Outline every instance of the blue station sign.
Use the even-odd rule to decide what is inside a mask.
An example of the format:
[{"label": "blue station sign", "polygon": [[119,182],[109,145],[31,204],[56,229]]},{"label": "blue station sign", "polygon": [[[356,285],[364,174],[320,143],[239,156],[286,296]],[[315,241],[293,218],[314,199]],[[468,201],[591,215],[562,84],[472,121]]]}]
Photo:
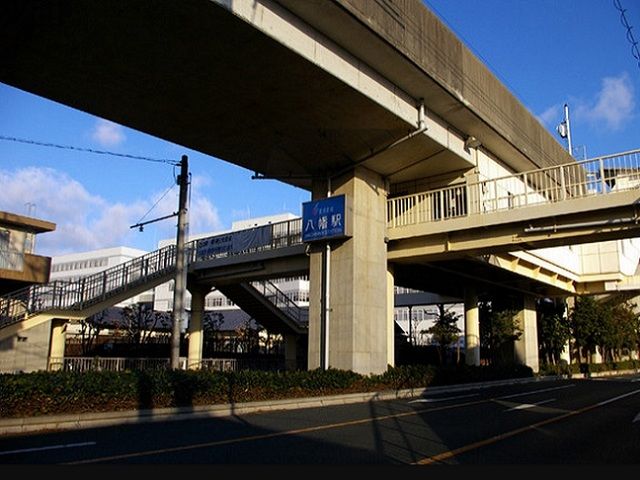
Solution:
[{"label": "blue station sign", "polygon": [[347,219],[348,209],[345,195],[337,195],[321,199],[302,203],[302,238],[303,242],[309,242],[344,238],[350,236],[347,226]]}]

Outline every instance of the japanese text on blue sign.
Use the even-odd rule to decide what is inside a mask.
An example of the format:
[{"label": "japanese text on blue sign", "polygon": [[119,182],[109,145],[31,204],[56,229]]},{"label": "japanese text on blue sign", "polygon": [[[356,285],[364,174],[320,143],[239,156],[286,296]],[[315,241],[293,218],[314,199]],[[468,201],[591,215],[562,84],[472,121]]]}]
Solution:
[{"label": "japanese text on blue sign", "polygon": [[344,194],[314,201],[303,203],[303,207],[302,238],[303,242],[346,237],[345,220],[345,198]]}]

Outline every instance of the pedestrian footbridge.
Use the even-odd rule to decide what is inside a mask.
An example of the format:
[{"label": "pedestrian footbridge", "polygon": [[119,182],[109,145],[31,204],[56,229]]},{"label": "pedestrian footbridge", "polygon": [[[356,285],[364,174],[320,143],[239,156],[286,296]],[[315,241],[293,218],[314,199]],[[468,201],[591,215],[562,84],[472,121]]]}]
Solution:
[{"label": "pedestrian footbridge", "polygon": [[[350,238],[324,246],[257,247],[253,252],[221,251],[208,260],[191,258],[189,280],[194,291],[225,287],[230,295],[241,295],[236,285],[268,280],[271,272],[308,266],[310,285],[308,366],[350,369],[360,373],[383,372],[393,361],[393,284],[429,291],[447,286],[464,296],[468,310],[467,346],[472,349],[477,324],[476,293],[491,282],[497,287],[516,289],[524,295],[573,293],[620,280],[612,277],[637,266],[636,223],[638,152],[576,163],[568,152],[421,0],[391,1],[203,0],[127,2],[123,0],[62,2],[6,1],[0,31],[0,60],[0,81],[7,84],[248,169],[257,178],[275,179],[309,191],[313,200],[344,194],[349,200]],[[144,289],[172,277],[175,266],[154,259],[95,279],[83,287],[79,282],[43,286],[1,300],[0,337],[46,315],[74,314],[77,319],[137,288]],[[590,258],[567,245],[614,242],[616,253],[599,246]],[[535,329],[527,330],[526,352],[534,352]],[[530,298],[525,300],[527,323],[532,319]],[[274,320],[274,325],[286,325],[289,333],[294,323]],[[480,358],[474,354],[467,357],[476,365]]]},{"label": "pedestrian footbridge", "polygon": [[[606,277],[601,274],[598,282],[568,261],[566,250],[584,243],[592,244],[626,237],[630,243],[637,234],[638,222],[637,202],[640,191],[640,150],[495,178],[481,179],[463,184],[400,196],[391,196],[387,201],[387,219],[388,263],[396,265],[398,282],[406,286],[421,286],[440,294],[463,298],[463,290],[446,290],[446,278],[485,278],[487,282],[510,284],[515,277],[539,288],[534,291],[550,295],[566,295],[603,292],[615,284],[628,289],[635,284],[635,270],[619,266]],[[301,309],[271,282],[270,278],[309,274],[309,245],[302,242],[302,218],[290,220],[193,240],[185,248],[188,270],[188,289],[206,294],[216,288],[274,333],[306,335],[308,326],[307,311]],[[74,281],[56,281],[26,288],[0,298],[0,340],[54,318],[77,321],[176,277],[176,245],[170,245],[102,272]],[[434,283],[419,285],[411,279],[416,276],[437,278]],[[628,261],[637,265],[640,255],[639,247]]]},{"label": "pedestrian footbridge", "polygon": [[495,178],[478,178],[469,182],[438,189],[390,198],[387,203],[389,250],[388,259],[392,261],[423,259],[429,261],[472,255],[478,255],[600,241],[637,236],[640,217],[640,149],[628,152]]}]

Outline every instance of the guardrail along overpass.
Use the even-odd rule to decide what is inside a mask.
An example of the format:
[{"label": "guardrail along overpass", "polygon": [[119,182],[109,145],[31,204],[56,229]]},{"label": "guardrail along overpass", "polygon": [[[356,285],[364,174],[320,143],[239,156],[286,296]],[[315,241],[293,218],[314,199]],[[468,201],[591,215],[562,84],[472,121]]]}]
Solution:
[{"label": "guardrail along overpass", "polygon": [[[328,365],[364,373],[384,371],[393,361],[393,305],[394,263],[388,264],[387,246],[402,269],[411,264],[409,251],[414,248],[420,261],[433,254],[449,254],[436,246],[420,250],[420,243],[434,244],[435,227],[401,225],[412,203],[425,204],[417,198],[388,206],[388,200],[465,185],[469,187],[525,171],[571,164],[573,159],[504,86],[420,0],[363,2],[359,0],[182,0],[42,1],[14,0],[5,4],[0,22],[0,81],[5,83],[250,169],[258,176],[277,179],[309,190],[314,199],[345,193],[352,207],[348,216],[352,238],[310,251],[309,368]],[[458,218],[442,222],[454,251],[471,250],[477,238],[460,236]],[[604,218],[570,217],[562,210],[557,218],[575,223],[601,222]],[[467,190],[469,210],[484,205],[477,192]],[[474,328],[474,294],[468,293],[469,325]],[[499,241],[498,248],[523,248],[528,242]],[[327,290],[322,288],[323,265],[331,264]],[[519,200],[531,201],[527,190],[533,183],[525,179]],[[492,236],[503,238],[508,230],[491,224]],[[608,212],[627,219],[630,214],[618,205]],[[607,238],[631,236],[627,229],[618,229]],[[430,215],[445,215],[445,199]],[[603,212],[596,202],[584,202],[588,210]],[[481,231],[469,215],[469,231]],[[394,211],[391,229],[387,222],[388,207]],[[560,193],[571,187],[560,183]],[[552,227],[548,222],[533,227]]]}]

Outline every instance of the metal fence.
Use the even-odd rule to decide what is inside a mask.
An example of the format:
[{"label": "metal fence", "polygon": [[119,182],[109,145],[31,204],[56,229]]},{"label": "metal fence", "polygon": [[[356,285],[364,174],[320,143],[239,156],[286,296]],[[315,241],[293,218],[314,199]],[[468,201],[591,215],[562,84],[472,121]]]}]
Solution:
[{"label": "metal fence", "polygon": [[[170,359],[164,357],[160,358],[116,357],[96,357],[49,357],[47,367],[49,371],[74,371],[78,372],[95,371],[111,371],[116,372],[127,371],[149,371],[170,369]],[[179,362],[179,370],[194,369],[213,371],[230,372],[244,370],[257,370],[280,371],[285,369],[284,357],[280,355],[272,355],[274,356],[226,358],[205,358],[199,361],[197,365],[189,364],[187,357],[180,357]]]},{"label": "metal fence", "polygon": [[[112,371],[116,372],[130,370],[140,371],[159,370],[169,369],[170,365],[170,358],[149,358],[115,357],[50,357],[48,364],[48,370],[58,370],[83,372],[88,371]],[[239,368],[237,359],[229,358],[208,358],[199,362],[198,368],[207,370],[228,371],[235,371]],[[183,369],[187,369],[187,358],[181,357],[178,368]]]},{"label": "metal fence", "polygon": [[624,191],[640,187],[640,149],[627,152],[495,178],[485,178],[478,181],[392,198],[387,202],[387,219],[389,228],[394,228],[423,223],[432,222],[548,203],[557,203],[573,199]]}]

